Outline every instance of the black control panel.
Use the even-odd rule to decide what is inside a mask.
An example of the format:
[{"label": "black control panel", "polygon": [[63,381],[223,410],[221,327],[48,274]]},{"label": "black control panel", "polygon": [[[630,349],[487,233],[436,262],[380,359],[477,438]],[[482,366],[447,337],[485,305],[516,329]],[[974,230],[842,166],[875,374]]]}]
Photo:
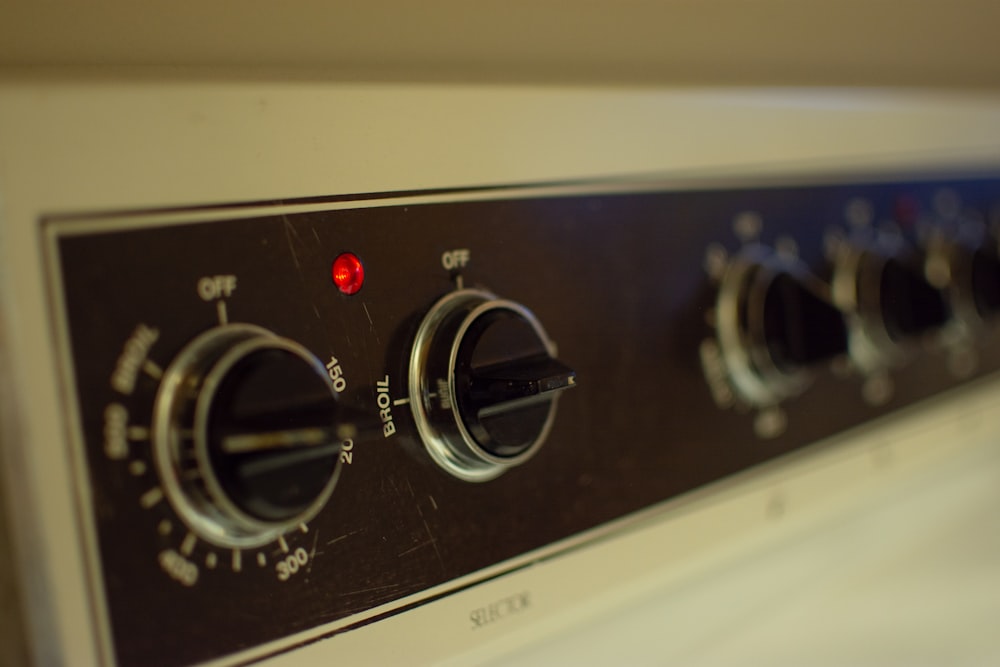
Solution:
[{"label": "black control panel", "polygon": [[569,539],[1000,369],[999,178],[989,173],[972,178],[679,190],[643,184],[405,194],[47,220],[54,301],[74,433],[69,453],[78,464],[98,613],[108,632],[109,663],[170,667],[223,657],[299,633],[307,640],[343,632],[388,613],[405,613],[461,577],[463,587],[492,565],[508,570],[559,553]]}]

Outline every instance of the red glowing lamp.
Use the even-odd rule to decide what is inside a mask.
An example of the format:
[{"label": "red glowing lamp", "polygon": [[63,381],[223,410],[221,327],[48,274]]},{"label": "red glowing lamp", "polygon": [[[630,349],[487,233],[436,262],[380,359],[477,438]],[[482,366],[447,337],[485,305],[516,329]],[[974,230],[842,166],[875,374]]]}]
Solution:
[{"label": "red glowing lamp", "polygon": [[332,281],[341,292],[347,295],[352,295],[358,292],[363,285],[365,276],[363,265],[359,257],[350,252],[344,252],[334,260],[331,271]]}]

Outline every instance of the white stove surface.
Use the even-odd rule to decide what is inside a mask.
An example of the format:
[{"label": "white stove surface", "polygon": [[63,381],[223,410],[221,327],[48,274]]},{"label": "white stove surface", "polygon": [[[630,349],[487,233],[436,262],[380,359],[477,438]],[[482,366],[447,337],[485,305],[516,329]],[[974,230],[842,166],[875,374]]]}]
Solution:
[{"label": "white stove surface", "polygon": [[817,522],[788,527],[768,545],[754,545],[724,566],[664,589],[653,589],[639,602],[626,608],[616,608],[541,643],[484,662],[490,665],[684,665],[688,667],[721,665],[818,666],[851,665],[1000,665],[1000,476],[1000,437],[993,435],[964,456],[917,478],[900,482],[842,513]]}]

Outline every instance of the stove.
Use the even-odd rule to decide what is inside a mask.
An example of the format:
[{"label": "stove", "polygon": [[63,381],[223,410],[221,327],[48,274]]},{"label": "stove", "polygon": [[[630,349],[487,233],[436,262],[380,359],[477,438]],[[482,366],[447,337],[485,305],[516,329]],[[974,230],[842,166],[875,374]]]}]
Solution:
[{"label": "stove", "polygon": [[[3,638],[12,663],[124,665],[517,662],[596,657],[654,621],[701,608],[755,610],[762,594],[746,586],[764,580],[785,591],[796,569],[861,536],[911,526],[883,544],[905,553],[916,526],[946,527],[975,503],[960,504],[945,518],[922,514],[936,488],[988,488],[954,481],[996,469],[1000,221],[999,105],[989,97],[844,91],[677,91],[322,84],[7,82],[1,89],[0,136],[9,150],[0,179],[3,241],[1,584],[12,593]],[[688,638],[627,640],[635,660],[670,654],[686,661],[713,623],[689,621]]]}]

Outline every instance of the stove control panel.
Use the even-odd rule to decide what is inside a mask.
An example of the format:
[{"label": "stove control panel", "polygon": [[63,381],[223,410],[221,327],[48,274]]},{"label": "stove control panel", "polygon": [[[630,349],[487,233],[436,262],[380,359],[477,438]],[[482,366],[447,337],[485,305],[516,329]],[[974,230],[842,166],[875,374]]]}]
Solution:
[{"label": "stove control panel", "polygon": [[1000,176],[978,173],[964,177],[688,189],[639,183],[393,194],[46,219],[44,226],[72,437],[68,454],[75,462],[97,608],[111,664],[167,667],[216,660],[228,665],[256,647],[333,636],[563,551],[684,494],[1000,370]]}]

